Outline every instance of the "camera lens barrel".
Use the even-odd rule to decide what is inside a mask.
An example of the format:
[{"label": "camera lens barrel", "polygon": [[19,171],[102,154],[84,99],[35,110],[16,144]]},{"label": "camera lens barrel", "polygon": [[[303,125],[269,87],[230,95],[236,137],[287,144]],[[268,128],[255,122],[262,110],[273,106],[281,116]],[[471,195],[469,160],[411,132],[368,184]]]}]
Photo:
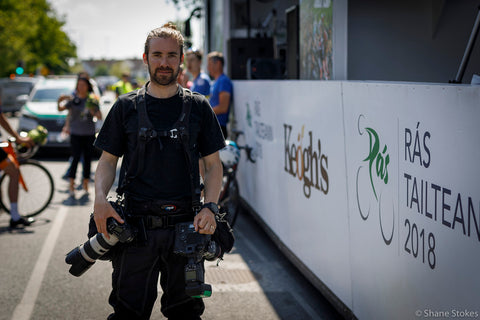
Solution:
[{"label": "camera lens barrel", "polygon": [[130,242],[135,238],[136,230],[125,224],[120,224],[110,217],[107,221],[107,230],[109,235],[109,239],[103,233],[98,233],[90,238],[83,244],[75,248],[68,253],[67,254],[65,259],[66,263],[71,265],[69,272],[73,275],[77,277],[81,275],[93,265],[95,261],[103,256],[113,247],[119,242],[124,243]]},{"label": "camera lens barrel", "polygon": [[107,252],[118,242],[118,238],[114,235],[110,235],[110,239],[107,239],[103,234],[99,233],[94,236],[78,247],[75,248],[68,253],[67,254],[65,259],[66,263],[71,265],[69,272],[73,275],[79,277],[84,273],[94,264],[96,260]]},{"label": "camera lens barrel", "polygon": [[99,233],[93,237],[88,240],[80,247],[80,251],[85,260],[93,262],[110,250],[118,241],[118,238],[114,235],[110,233],[110,239],[107,239],[103,234]]}]

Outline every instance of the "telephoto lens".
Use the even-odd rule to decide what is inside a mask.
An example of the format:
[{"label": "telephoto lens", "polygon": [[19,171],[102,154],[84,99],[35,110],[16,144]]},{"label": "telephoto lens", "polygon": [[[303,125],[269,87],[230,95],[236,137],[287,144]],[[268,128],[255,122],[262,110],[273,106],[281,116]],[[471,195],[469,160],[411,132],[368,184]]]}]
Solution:
[{"label": "telephoto lens", "polygon": [[118,224],[118,222],[112,218],[107,219],[107,229],[110,236],[109,240],[102,233],[98,233],[89,239],[83,244],[73,249],[66,255],[65,262],[71,266],[69,272],[73,275],[79,277],[89,269],[95,262],[99,258],[108,252],[112,247],[116,245],[119,241],[123,243],[131,242],[135,236],[135,232],[129,225],[123,224]]},{"label": "telephoto lens", "polygon": [[118,238],[114,235],[110,235],[110,239],[107,239],[102,233],[98,233],[83,244],[75,248],[68,253],[65,260],[67,264],[72,265],[68,271],[73,275],[79,277],[84,273],[94,264],[96,260],[107,252],[118,242]]}]

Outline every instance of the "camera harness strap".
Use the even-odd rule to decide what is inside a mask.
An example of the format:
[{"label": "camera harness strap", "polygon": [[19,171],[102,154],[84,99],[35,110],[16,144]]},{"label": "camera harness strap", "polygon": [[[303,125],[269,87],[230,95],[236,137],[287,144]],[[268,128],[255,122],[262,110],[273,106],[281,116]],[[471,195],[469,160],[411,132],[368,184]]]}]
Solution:
[{"label": "camera harness strap", "polygon": [[138,127],[139,129],[135,154],[132,158],[131,162],[121,185],[117,189],[117,194],[123,195],[126,187],[132,180],[143,172],[145,152],[146,146],[150,141],[155,140],[159,143],[160,150],[163,150],[162,137],[177,140],[182,144],[187,164],[189,168],[192,199],[192,209],[196,215],[201,209],[200,194],[201,194],[200,187],[198,163],[198,158],[194,157],[189,145],[189,119],[192,103],[192,94],[190,90],[183,88],[183,99],[182,110],[179,118],[170,130],[156,131],[148,117],[145,96],[148,81],[142,88],[138,90],[134,102],[134,107],[138,114]]}]

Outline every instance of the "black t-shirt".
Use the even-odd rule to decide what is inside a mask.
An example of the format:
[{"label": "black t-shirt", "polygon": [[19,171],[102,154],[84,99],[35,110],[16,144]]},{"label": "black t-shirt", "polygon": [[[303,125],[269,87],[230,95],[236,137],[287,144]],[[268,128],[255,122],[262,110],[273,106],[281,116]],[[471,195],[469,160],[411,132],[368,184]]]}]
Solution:
[{"label": "black t-shirt", "polygon": [[[188,166],[183,147],[178,141],[162,136],[159,144],[157,139],[153,139],[146,145],[143,172],[128,185],[125,192],[130,195],[144,199],[179,199],[191,197],[190,170]],[[95,146],[118,157],[124,156],[122,167],[123,173],[127,171],[137,146],[138,128],[138,115],[133,102],[136,96],[136,90],[119,98],[110,111],[95,142]],[[194,152],[205,156],[213,153],[223,148],[225,143],[217,118],[207,100],[201,94],[193,93],[193,98],[189,121],[189,133],[190,147]],[[146,106],[149,119],[157,132],[170,130],[181,114],[183,102],[183,91],[180,87],[175,96],[165,99],[157,99],[145,93]]]}]

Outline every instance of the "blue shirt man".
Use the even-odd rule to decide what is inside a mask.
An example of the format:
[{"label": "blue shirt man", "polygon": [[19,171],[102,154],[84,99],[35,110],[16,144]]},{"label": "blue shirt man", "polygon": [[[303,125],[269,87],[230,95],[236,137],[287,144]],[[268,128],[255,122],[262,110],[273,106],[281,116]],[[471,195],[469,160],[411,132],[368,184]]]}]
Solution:
[{"label": "blue shirt man", "polygon": [[212,52],[208,54],[208,63],[207,67],[210,74],[215,80],[211,88],[210,103],[216,115],[225,138],[227,137],[227,126],[230,107],[231,103],[233,100],[233,84],[229,78],[223,73],[224,63],[224,58],[222,53],[218,52]]}]

